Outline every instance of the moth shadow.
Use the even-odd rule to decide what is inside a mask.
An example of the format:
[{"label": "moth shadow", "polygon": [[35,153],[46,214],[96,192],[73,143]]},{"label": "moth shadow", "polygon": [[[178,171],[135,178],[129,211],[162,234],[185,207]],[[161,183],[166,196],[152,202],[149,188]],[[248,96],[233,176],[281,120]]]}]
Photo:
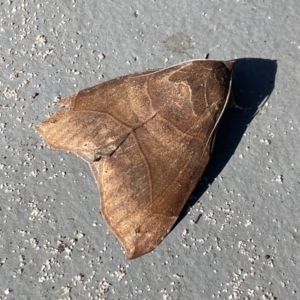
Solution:
[{"label": "moth shadow", "polygon": [[259,111],[260,106],[264,104],[271,94],[275,85],[275,78],[277,70],[277,62],[274,60],[254,58],[244,58],[235,60],[235,68],[232,89],[232,93],[234,97],[234,101],[238,106],[252,109],[239,109],[234,107],[226,109],[220,121],[215,141],[214,149],[207,167],[202,177],[191,195],[174,226],[175,227],[187,214],[189,210],[199,199],[209,186],[220,173],[234,153],[247,127],[251,122]]}]

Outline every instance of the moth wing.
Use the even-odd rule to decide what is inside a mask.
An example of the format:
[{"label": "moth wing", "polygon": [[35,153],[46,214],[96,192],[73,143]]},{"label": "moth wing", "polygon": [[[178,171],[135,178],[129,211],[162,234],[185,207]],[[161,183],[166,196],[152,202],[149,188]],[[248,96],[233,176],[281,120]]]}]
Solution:
[{"label": "moth wing", "polygon": [[126,252],[126,257],[130,259],[140,256],[151,251],[159,244],[172,228],[188,198],[204,170],[209,158],[210,144],[206,146],[206,141],[201,142],[178,131],[174,132],[174,127],[158,115],[157,116],[130,134],[118,149],[110,156],[104,157],[98,161],[90,164],[99,187],[101,202],[101,210],[104,217],[109,226],[121,242]]},{"label": "moth wing", "polygon": [[[36,130],[40,133],[48,145],[53,148],[70,151],[75,153],[80,156],[89,163],[99,159],[103,156],[112,154],[135,127],[139,126],[149,114],[149,109],[147,105],[143,107],[138,101],[130,101],[130,99],[142,99],[141,91],[146,84],[144,75],[154,71],[147,71],[145,72],[137,73],[139,80],[135,81],[133,76],[125,76],[108,81],[80,91],[59,101],[60,109],[51,116],[36,126]],[[127,112],[131,109],[140,111],[139,115]]]},{"label": "moth wing", "polygon": [[102,214],[109,226],[124,246],[127,258],[134,258],[153,250],[170,231],[206,166],[210,155],[216,126],[228,100],[231,84],[232,64],[214,61],[194,61],[186,64],[157,71],[149,71],[114,79],[91,88],[86,89],[62,100],[63,107],[56,113],[38,126],[37,129],[51,147],[75,152],[89,163],[99,187]]}]

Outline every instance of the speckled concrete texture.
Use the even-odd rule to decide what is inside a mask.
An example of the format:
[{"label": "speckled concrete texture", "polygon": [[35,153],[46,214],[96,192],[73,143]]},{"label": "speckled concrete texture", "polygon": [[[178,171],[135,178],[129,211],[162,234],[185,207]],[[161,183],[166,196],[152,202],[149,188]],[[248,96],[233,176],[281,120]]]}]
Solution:
[{"label": "speckled concrete texture", "polygon": [[[210,0],[206,1],[168,0],[131,1],[112,0],[62,1],[5,0],[0,3],[0,270],[0,299],[272,299],[299,299],[300,267],[299,243],[300,141],[300,70],[299,66],[300,40],[297,31],[300,27],[300,8],[297,0],[235,1]],[[57,109],[56,100],[84,88],[115,77],[137,71],[168,66],[190,59],[203,57],[207,51],[212,59],[225,60],[236,59],[236,69],[233,89],[235,102],[242,107],[253,107],[249,110],[229,109],[221,122],[214,153],[205,175],[194,192],[177,225],[155,251],[135,260],[127,261],[124,257],[121,245],[107,227],[99,211],[99,199],[97,187],[87,164],[73,154],[49,149],[33,128]]]}]

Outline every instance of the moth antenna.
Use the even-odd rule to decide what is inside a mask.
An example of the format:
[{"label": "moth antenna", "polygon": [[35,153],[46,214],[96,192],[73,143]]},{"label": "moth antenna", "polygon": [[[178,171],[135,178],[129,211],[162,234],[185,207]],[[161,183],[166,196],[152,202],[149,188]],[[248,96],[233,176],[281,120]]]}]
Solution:
[{"label": "moth antenna", "polygon": [[266,103],[268,100],[270,96],[269,94],[259,105],[257,110],[254,115],[255,116],[259,113],[260,113],[262,109],[266,104]]}]

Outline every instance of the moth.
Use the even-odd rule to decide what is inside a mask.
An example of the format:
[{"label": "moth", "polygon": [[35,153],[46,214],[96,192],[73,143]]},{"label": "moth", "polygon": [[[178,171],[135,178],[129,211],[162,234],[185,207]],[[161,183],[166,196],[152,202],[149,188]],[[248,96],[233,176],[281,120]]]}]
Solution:
[{"label": "moth", "polygon": [[211,154],[218,124],[228,102],[230,95],[234,62],[202,59],[185,62],[171,67],[131,74],[107,81],[80,91],[61,100],[59,110],[35,128],[50,147],[74,152],[88,163],[94,175],[100,193],[101,211],[109,227],[124,247],[127,259],[135,258],[154,250],[171,230],[181,211],[204,171]]}]

